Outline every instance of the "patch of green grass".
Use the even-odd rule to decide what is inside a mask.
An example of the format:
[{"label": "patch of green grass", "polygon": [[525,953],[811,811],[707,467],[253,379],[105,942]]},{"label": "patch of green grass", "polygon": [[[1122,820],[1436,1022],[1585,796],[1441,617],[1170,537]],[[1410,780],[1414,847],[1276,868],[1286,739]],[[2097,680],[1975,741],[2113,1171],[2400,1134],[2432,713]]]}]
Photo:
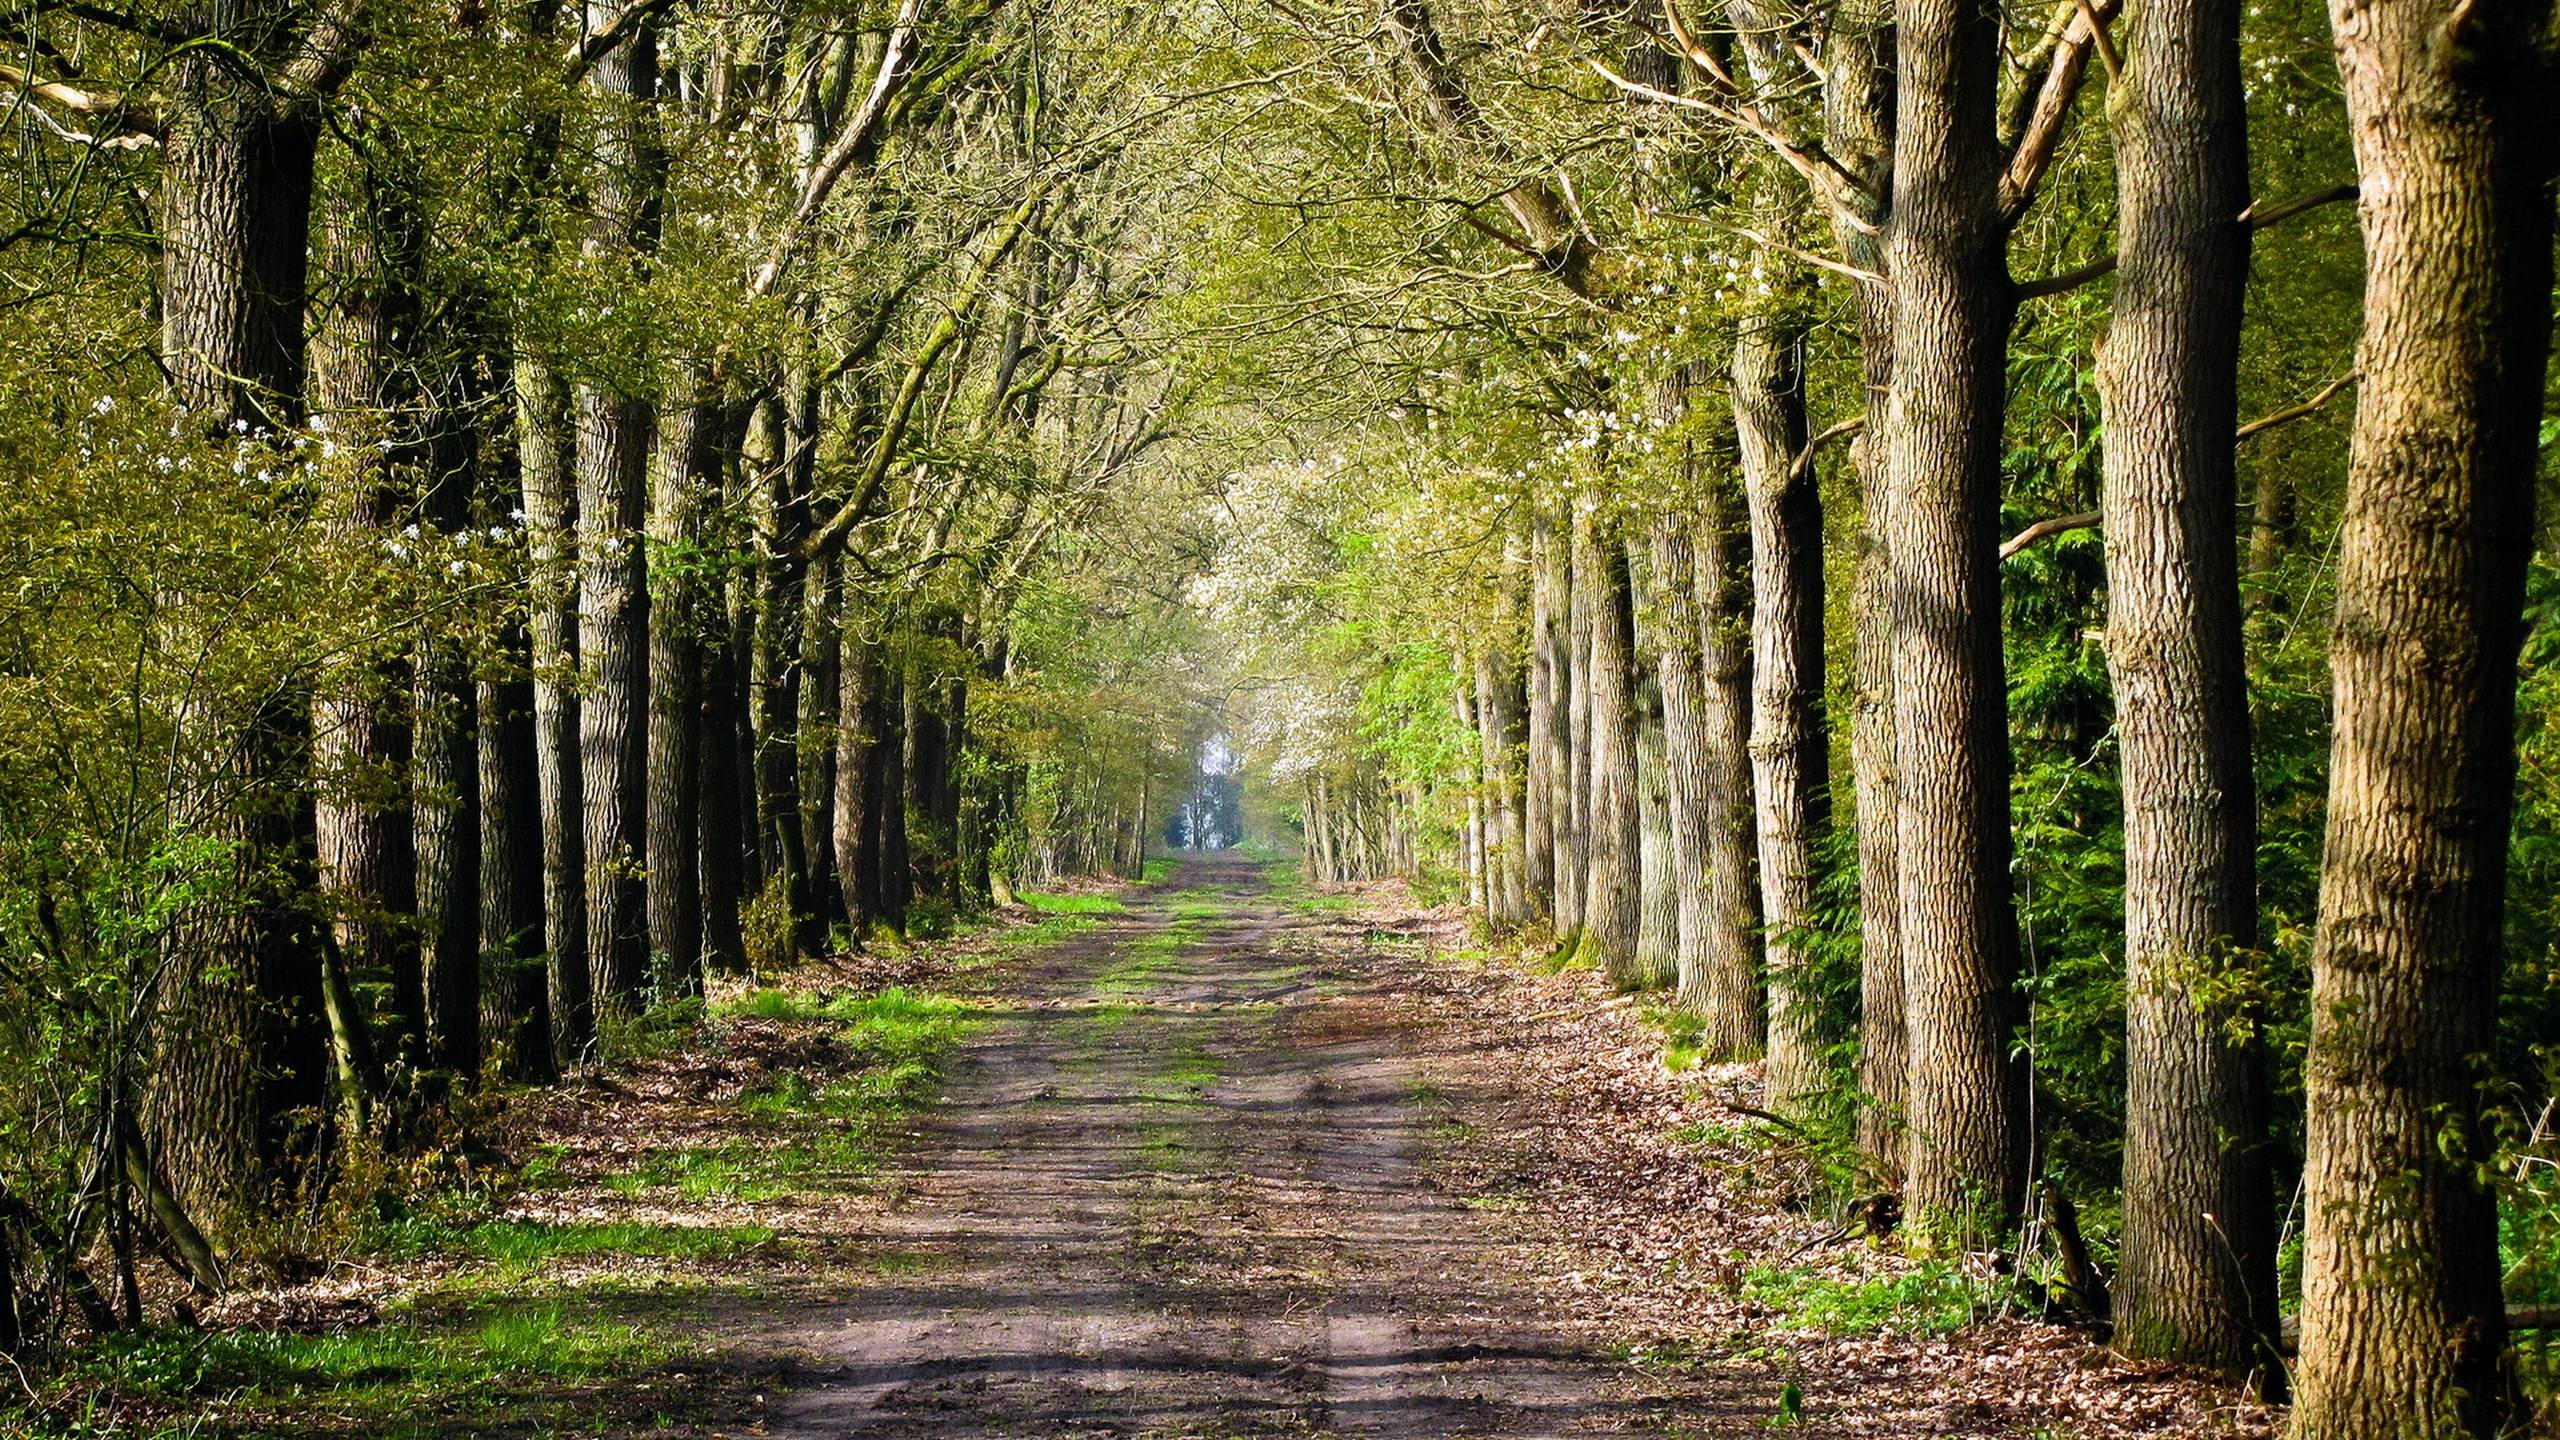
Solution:
[{"label": "patch of green grass", "polygon": [[691,1200],[765,1201],[790,1193],[804,1183],[868,1174],[879,1166],[893,1129],[929,1099],[946,1055],[978,1021],[970,1004],[951,997],[893,988],[867,995],[818,996],[770,990],[756,991],[723,1008],[727,1014],[835,1023],[858,1066],[823,1086],[793,1071],[743,1092],[737,1104],[744,1115],[763,1124],[766,1133],[655,1154],[634,1170],[606,1178],[607,1186],[625,1194],[671,1188]]},{"label": "patch of green grass", "polygon": [[777,1232],[766,1226],[688,1226],[631,1222],[564,1222],[503,1220],[461,1225],[415,1217],[387,1226],[374,1237],[375,1252],[397,1259],[440,1257],[470,1259],[503,1267],[528,1269],[547,1261],[566,1258],[617,1257],[700,1260],[722,1258],[772,1242]]},{"label": "patch of green grass", "polygon": [[1170,858],[1159,857],[1146,860],[1142,868],[1142,883],[1150,885],[1161,883],[1172,875],[1179,867],[1180,862]]},{"label": "patch of green grass", "polygon": [[259,1406],[325,1405],[331,1412],[392,1420],[423,1404],[500,1403],[510,1382],[602,1379],[621,1376],[674,1358],[674,1346],[636,1326],[598,1321],[555,1304],[530,1304],[478,1311],[456,1325],[394,1323],[340,1331],[140,1329],[108,1335],[74,1364],[77,1379],[123,1394],[172,1401],[226,1394]]},{"label": "patch of green grass", "polygon": [[1669,1004],[1646,1007],[1643,1017],[1663,1035],[1662,1062],[1666,1070],[1676,1074],[1695,1068],[1705,1061],[1707,1050],[1705,1042],[1706,1021],[1704,1016]]},{"label": "patch of green grass", "polygon": [[1904,1274],[1848,1280],[1801,1270],[1757,1267],[1745,1273],[1741,1291],[1746,1299],[1780,1312],[1780,1328],[1834,1336],[1862,1336],[1888,1333],[1931,1336],[1950,1334],[1996,1308],[1998,1298],[1990,1286],[1969,1276],[1954,1262],[1929,1261]]},{"label": "patch of green grass", "polygon": [[1190,1043],[1177,1048],[1152,1072],[1137,1097],[1151,1103],[1173,1105],[1193,1105],[1199,1102],[1203,1093],[1221,1078],[1221,1072],[1214,1058],[1198,1043]]},{"label": "patch of green grass", "polygon": [[1358,908],[1357,896],[1318,892],[1296,864],[1271,862],[1265,864],[1263,871],[1269,897],[1287,908],[1309,915],[1338,915],[1348,913]]},{"label": "patch of green grass", "polygon": [[1107,996],[1128,995],[1154,986],[1180,972],[1180,951],[1197,937],[1197,923],[1178,919],[1160,929],[1138,937],[1123,948],[1120,959],[1095,980],[1095,989]]},{"label": "patch of green grass", "polygon": [[543,1144],[537,1146],[521,1167],[518,1182],[529,1189],[551,1189],[565,1186],[571,1179],[565,1163],[569,1154],[569,1146],[558,1144]]},{"label": "patch of green grass", "polygon": [[1127,913],[1127,904],[1114,896],[1098,894],[1072,895],[1059,895],[1025,890],[1018,893],[1018,899],[1027,907],[1040,914],[1097,915],[1115,915]]},{"label": "patch of green grass", "polygon": [[600,1013],[598,1019],[598,1049],[609,1064],[666,1057],[691,1046],[698,1036],[707,1012],[700,997],[688,997],[656,1006],[638,1015],[629,1017]]},{"label": "patch of green grass", "polygon": [[1005,930],[996,937],[997,943],[1006,949],[1018,952],[1047,947],[1072,939],[1093,929],[1099,922],[1090,915],[1061,914],[1047,916],[1037,921]]},{"label": "patch of green grass", "polygon": [[947,1262],[941,1256],[921,1251],[885,1249],[864,1257],[863,1265],[871,1272],[882,1277],[900,1277],[920,1274]]}]

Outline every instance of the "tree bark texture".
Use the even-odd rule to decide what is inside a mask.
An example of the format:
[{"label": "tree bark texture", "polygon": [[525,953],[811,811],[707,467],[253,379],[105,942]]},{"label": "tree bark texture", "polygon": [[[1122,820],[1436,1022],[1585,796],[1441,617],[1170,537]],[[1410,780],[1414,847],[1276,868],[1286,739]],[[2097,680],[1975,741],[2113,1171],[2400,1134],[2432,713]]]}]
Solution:
[{"label": "tree bark texture", "polygon": [[1632,987],[1644,981],[1636,966],[1641,919],[1641,818],[1637,792],[1635,664],[1632,603],[1623,547],[1591,516],[1578,521],[1577,560],[1588,554],[1590,612],[1588,781],[1590,814],[1583,952],[1615,983]]},{"label": "tree bark texture", "polygon": [[2257,987],[2219,983],[2257,964],[2255,797],[2235,529],[2237,385],[2249,237],[2241,216],[2249,201],[2238,0],[2129,0],[2117,29],[2139,61],[2111,89],[2120,212],[2115,310],[2097,363],[2106,429],[2102,507],[2107,550],[2107,658],[2116,705],[2124,804],[2127,1088],[2123,1156],[2121,1260],[2112,1290],[2115,1348],[2129,1356],[2203,1364],[2235,1378],[2271,1365],[2277,1294],[2265,1070],[2252,1006],[2229,999]]},{"label": "tree bark texture", "polygon": [[1705,1039],[1711,1052],[1739,1057],[1762,1054],[1766,1038],[1766,999],[1750,762],[1751,689],[1748,544],[1738,486],[1728,474],[1697,475],[1699,502],[1690,529],[1700,664],[1700,763],[1695,791],[1706,843],[1702,869],[1694,879],[1704,887],[1704,934],[1698,946],[1704,990],[1697,998],[1709,1024]]},{"label": "tree bark texture", "polygon": [[1731,380],[1750,543],[1752,685],[1748,742],[1768,997],[1766,1107],[1784,1113],[1800,1107],[1824,1086],[1819,998],[1806,990],[1822,838],[1829,826],[1829,746],[1825,707],[1825,588],[1821,501],[1814,469],[1796,462],[1808,442],[1800,321],[1782,313],[1746,320],[1737,341]]},{"label": "tree bark texture", "polygon": [[2506,858],[2515,773],[2514,698],[2551,312],[2553,106],[2550,5],[2333,1],[2332,15],[2362,191],[2366,317],[2332,630],[2333,738],[2307,1066],[2306,1242],[2294,1433],[2306,1440],[2499,1434],[2508,1394],[2495,1201],[2480,1172],[2496,1151],[2486,1111],[2497,1102],[2482,1063],[2496,1034]]},{"label": "tree bark texture", "polygon": [[[412,1065],[425,1064],[426,1005],[415,805],[413,793],[412,656],[394,641],[327,667],[313,704],[312,752],[319,873],[343,963],[351,973],[386,977],[389,1002],[375,1016],[395,1052]],[[336,296],[323,314],[310,358],[311,424],[322,440],[322,521],[338,545],[367,563],[409,523],[421,459],[413,426],[394,426],[417,408],[400,352],[416,321],[409,295],[387,271],[384,215],[366,196],[335,197],[323,245]]]},{"label": "tree bark texture", "polygon": [[1565,927],[1559,867],[1569,769],[1569,739],[1565,730],[1565,693],[1569,686],[1569,551],[1557,528],[1551,506],[1532,502],[1524,814],[1527,899],[1533,918],[1546,918],[1561,932]]},{"label": "tree bark texture", "polygon": [[577,510],[567,386],[546,364],[531,354],[518,354],[514,367],[518,409],[518,453],[526,534],[536,767],[543,870],[544,948],[555,1067],[573,1067],[589,1056],[595,1040],[592,979],[587,940],[586,863],[578,658]]},{"label": "tree bark texture", "polygon": [[1984,0],[1905,0],[1899,7],[1899,63],[1893,200],[1887,230],[1897,352],[1886,428],[1892,491],[1887,507],[1898,807],[1896,829],[1909,1048],[1907,1113],[1911,1134],[1907,1201],[1914,1214],[2001,1228],[2022,1207],[2027,1147],[2024,1067],[2011,1053],[2019,1020],[2016,916],[2010,893],[2009,759],[1997,555],[2007,338],[2014,310],[2000,197],[2003,157],[1994,132],[2000,65],[1998,10]]},{"label": "tree bark texture", "polygon": [[[220,1245],[246,1238],[291,1145],[291,1115],[321,1102],[326,1084],[325,1033],[319,1024],[321,955],[305,896],[312,879],[312,823],[302,768],[311,734],[307,697],[285,697],[234,715],[206,696],[180,696],[176,720],[189,765],[176,793],[178,820],[233,846],[227,900],[174,918],[169,961],[156,984],[142,1125],[178,1203]],[[304,107],[284,107],[203,47],[174,61],[159,194],[162,249],[161,350],[173,398],[209,426],[292,426],[303,418],[303,314],[317,121]]]},{"label": "tree bark texture", "polygon": [[1476,654],[1472,677],[1487,798],[1488,918],[1497,929],[1510,931],[1531,918],[1525,869],[1525,824],[1523,818],[1523,789],[1519,674],[1508,657],[1487,646]]},{"label": "tree bark texture", "polygon": [[498,1078],[514,1083],[542,1083],[557,1077],[544,955],[544,857],[534,693],[527,640],[520,629],[507,638],[507,669],[478,682],[479,852],[479,931],[483,1035]]},{"label": "tree bark texture", "polygon": [[[595,1005],[600,1015],[634,1016],[647,1002],[651,953],[646,904],[646,795],[649,628],[645,523],[653,407],[629,376],[594,376],[576,383],[578,513],[580,729],[583,772],[587,925]],[[653,28],[643,24],[592,68],[588,81],[604,102],[597,124],[589,253],[607,272],[619,266],[637,280],[654,245],[664,162],[652,130],[659,67]],[[614,7],[590,2],[590,20],[600,27],[612,19]]]},{"label": "tree bark texture", "polygon": [[1674,985],[1678,977],[1678,897],[1681,885],[1674,858],[1669,768],[1662,702],[1658,687],[1645,684],[1638,686],[1636,744],[1639,821],[1639,929],[1633,973],[1639,984],[1649,989]]},{"label": "tree bark texture", "polygon": [[710,377],[698,370],[684,377],[661,411],[650,484],[647,545],[657,560],[650,575],[647,706],[646,902],[657,992],[663,999],[700,992],[703,971],[702,852],[701,810],[706,768],[701,719],[704,684],[701,638],[710,602],[700,560],[706,512],[716,497],[721,411],[706,392]]},{"label": "tree bark texture", "polygon": [[1834,242],[1845,262],[1878,279],[1858,282],[1854,291],[1866,424],[1850,449],[1860,502],[1851,615],[1853,636],[1849,731],[1860,902],[1859,1148],[1881,1186],[1898,1189],[1905,1171],[1904,1112],[1908,1067],[1900,914],[1890,597],[1891,573],[1886,522],[1891,470],[1884,435],[1893,369],[1893,305],[1882,235],[1890,188],[1895,101],[1893,12],[1889,0],[1850,0],[1837,8],[1825,38],[1824,147],[1857,182],[1834,217]]}]

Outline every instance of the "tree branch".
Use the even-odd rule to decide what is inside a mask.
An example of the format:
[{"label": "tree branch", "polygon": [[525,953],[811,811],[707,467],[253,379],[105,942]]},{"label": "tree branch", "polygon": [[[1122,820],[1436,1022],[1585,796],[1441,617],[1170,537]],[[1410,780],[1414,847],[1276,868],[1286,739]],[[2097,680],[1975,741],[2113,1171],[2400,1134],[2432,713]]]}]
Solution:
[{"label": "tree branch", "polygon": [[2051,518],[2035,523],[2002,544],[1997,555],[2003,561],[2044,540],[2072,531],[2097,527],[2102,521],[2102,512],[2093,510]]},{"label": "tree branch", "polygon": [[600,27],[586,34],[568,51],[566,80],[572,84],[583,78],[588,70],[616,49],[632,33],[672,6],[675,0],[633,0]]},{"label": "tree branch", "polygon": [[1833,442],[1862,431],[1866,425],[1866,416],[1862,414],[1834,425],[1810,437],[1791,463],[1792,472],[1800,477],[1809,473],[1820,451]]},{"label": "tree branch", "polygon": [[878,69],[863,101],[813,168],[791,213],[749,286],[752,296],[768,296],[839,181],[854,164],[876,154],[881,123],[895,95],[914,70],[923,0],[902,0]]},{"label": "tree branch", "polygon": [[2089,55],[2119,8],[2120,0],[2083,0],[2057,43],[2035,105],[2013,152],[2001,185],[2001,209],[2013,225],[2032,202],[2059,149],[2060,136],[2086,75]]},{"label": "tree branch", "polygon": [[2306,417],[2316,412],[2357,379],[2357,372],[2351,370],[2337,378],[2307,400],[2276,411],[2239,426],[2234,441],[2243,441],[2257,434]]},{"label": "tree branch", "polygon": [[[2351,371],[2331,382],[2309,399],[2239,426],[2235,433],[2235,444],[2265,431],[2305,417],[2320,409],[2356,379],[2356,373]],[[2051,518],[2030,526],[2000,546],[1999,557],[2003,561],[2042,541],[2070,531],[2098,527],[2102,522],[2102,512],[2093,510]]]},{"label": "tree branch", "polygon": [[[2252,234],[2317,208],[2359,197],[2359,187],[2349,182],[2306,194],[2274,205],[2261,213],[2254,203],[2236,219]],[[2118,268],[2118,257],[2110,254],[2048,277],[2018,283],[2015,293],[2022,299],[2063,293],[2112,273]]]}]

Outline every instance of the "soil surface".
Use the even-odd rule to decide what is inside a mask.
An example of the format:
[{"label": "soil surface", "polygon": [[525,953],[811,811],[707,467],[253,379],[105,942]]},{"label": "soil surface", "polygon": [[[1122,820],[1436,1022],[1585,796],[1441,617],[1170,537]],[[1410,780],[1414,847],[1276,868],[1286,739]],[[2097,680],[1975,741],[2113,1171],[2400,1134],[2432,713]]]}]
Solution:
[{"label": "soil surface", "polygon": [[879,1229],[909,1265],[787,1337],[808,1358],[766,1420],[772,1435],[937,1437],[1338,1435],[1536,1437],[1620,1433],[1747,1433],[1773,1411],[1766,1390],[1750,1409],[1697,1380],[1650,1377],[1555,1302],[1556,1284],[1477,1208],[1443,1189],[1428,1156],[1456,1129],[1391,932],[1275,902],[1261,869],[1240,859],[1195,861],[1133,899],[1130,913],[1046,957],[1011,986],[1019,1000],[971,1043]]}]

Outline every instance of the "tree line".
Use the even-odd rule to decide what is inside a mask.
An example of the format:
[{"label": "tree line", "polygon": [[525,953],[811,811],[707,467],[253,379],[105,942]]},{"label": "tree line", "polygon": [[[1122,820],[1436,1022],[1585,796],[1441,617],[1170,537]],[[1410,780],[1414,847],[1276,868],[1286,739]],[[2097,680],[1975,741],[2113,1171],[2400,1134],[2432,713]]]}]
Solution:
[{"label": "tree line", "polygon": [[1166,108],[1099,65],[1140,23],[1090,5],[518,3],[393,7],[348,0],[226,0],[215,5],[19,6],[0,69],[15,156],[0,189],[8,497],[0,500],[7,741],[0,743],[0,1007],[13,1060],[0,1103],[0,1352],[37,1359],[77,1336],[145,1319],[140,1271],[164,1258],[203,1292],[338,1248],[373,1193],[470,1147],[463,1096],[593,1071],[632,1032],[684,1019],[710,974],[762,971],[887,933],[925,933],[1058,873],[1137,873],[1162,814],[1191,787],[1203,720],[1176,672],[1186,613],[1148,583],[1185,544],[1159,464],[1189,401],[1136,333],[1168,274],[1125,199]]},{"label": "tree line", "polygon": [[[1584,17],[1412,2],[1290,10],[1343,101],[1294,137],[1356,158],[1296,170],[1290,202],[1340,227],[1274,274],[1273,333],[1326,315],[1349,350],[1391,350],[1325,452],[1265,465],[1239,482],[1327,543],[1249,524],[1240,612],[1317,636],[1274,642],[1267,664],[1318,676],[1256,738],[1319,879],[1437,873],[1497,931],[1552,932],[1559,957],[1669,996],[1712,1058],[1761,1060],[1767,1110],[1855,1145],[1865,1186],[1897,1196],[1923,1234],[1996,1237],[2079,1202],[2103,1221],[2112,1282],[2088,1295],[2123,1354],[2196,1362],[2293,1398],[2297,1435],[2491,1435],[2524,1421],[2507,1306],[2546,1299],[2554,1026],[2541,747],[2548,568],[2535,502],[2550,486],[2554,30],[2549,6],[2125,4],[1642,4]],[[1360,245],[1392,278],[1301,279],[1338,255]]]},{"label": "tree line", "polygon": [[[2105,1254],[2115,1344],[2293,1388],[2300,1435],[2490,1434],[2522,1409],[2506,1304],[2560,1298],[2552,1129],[2560,896],[2551,567],[2533,502],[2549,480],[2554,20],[2537,0],[2078,0],[2006,10],[1974,0],[1350,1],[1132,8],[1079,0],[34,2],[0,53],[14,161],[0,185],[0,441],[18,476],[0,503],[0,1018],[23,1065],[0,1088],[0,1349],[29,1354],[137,1318],[155,1254],[203,1288],[328,1247],[390,1173],[449,1151],[475,1086],[549,1083],[695,1002],[705,977],[939,924],[1051,873],[1131,870],[1205,796],[1204,741],[1241,759],[1234,830],[1293,823],[1319,879],[1414,875],[1670,1004],[1712,1057],[1761,1061],[1765,1109],[1844,1146],[1923,1238],[1980,1245],[2073,1202]],[[2299,1358],[2279,1368],[2279,1304],[2299,1294]]]}]

